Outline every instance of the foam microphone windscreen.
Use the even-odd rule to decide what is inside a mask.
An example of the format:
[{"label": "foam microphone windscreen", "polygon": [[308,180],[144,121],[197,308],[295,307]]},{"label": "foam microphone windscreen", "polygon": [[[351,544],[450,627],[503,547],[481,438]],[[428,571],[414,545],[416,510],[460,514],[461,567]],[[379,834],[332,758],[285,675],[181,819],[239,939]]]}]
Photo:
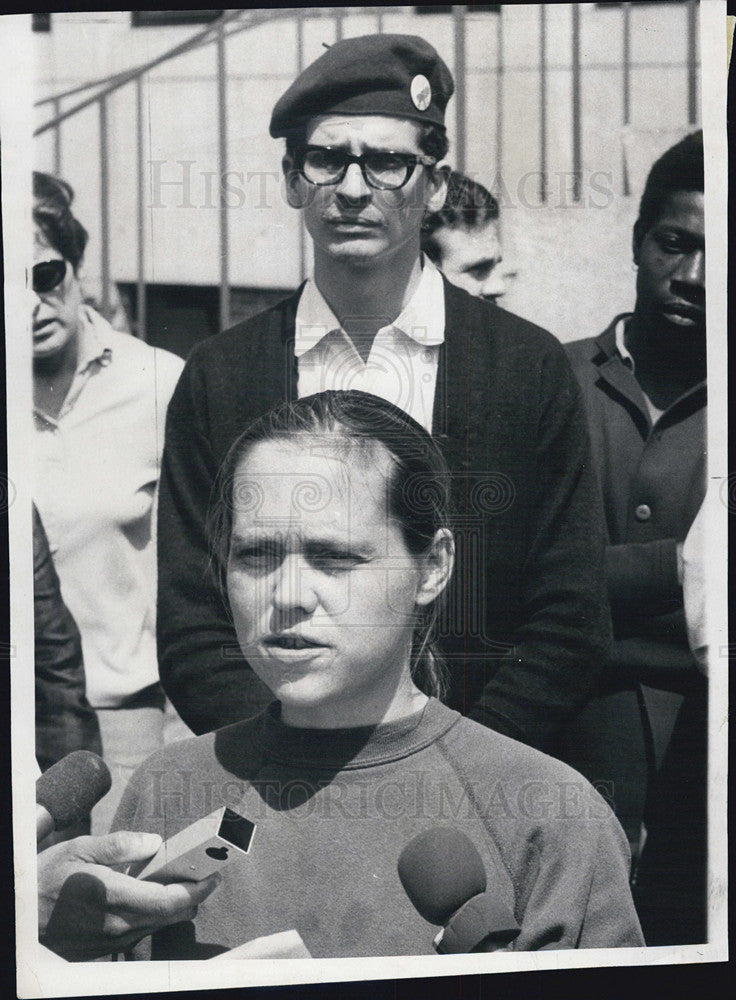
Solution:
[{"label": "foam microphone windscreen", "polygon": [[36,802],[47,810],[53,819],[55,829],[60,830],[79,822],[88,817],[92,808],[111,788],[111,776],[108,767],[99,756],[89,751],[79,750],[69,754],[46,771],[36,780]]},{"label": "foam microphone windscreen", "polygon": [[446,924],[457,910],[470,899],[486,891],[486,872],[477,848],[465,834],[454,828],[436,827],[417,835],[403,849],[398,862],[399,878],[410,900],[423,918],[433,924]]}]

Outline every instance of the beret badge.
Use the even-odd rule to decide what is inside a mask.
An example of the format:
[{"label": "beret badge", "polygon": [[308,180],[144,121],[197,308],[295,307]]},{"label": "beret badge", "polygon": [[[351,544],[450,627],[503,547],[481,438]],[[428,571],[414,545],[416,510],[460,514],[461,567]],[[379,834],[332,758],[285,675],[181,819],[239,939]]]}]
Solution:
[{"label": "beret badge", "polygon": [[430,84],[427,78],[423,74],[418,74],[412,79],[410,87],[410,93],[414,106],[420,111],[425,111],[429,107],[432,97],[432,92]]}]

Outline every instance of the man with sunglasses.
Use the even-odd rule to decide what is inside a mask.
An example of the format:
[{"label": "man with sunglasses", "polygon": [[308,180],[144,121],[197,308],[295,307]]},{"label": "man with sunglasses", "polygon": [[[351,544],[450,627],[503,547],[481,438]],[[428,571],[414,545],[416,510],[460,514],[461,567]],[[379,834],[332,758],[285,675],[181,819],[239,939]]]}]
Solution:
[{"label": "man with sunglasses", "polygon": [[[455,87],[450,72],[433,47],[414,36],[378,35],[338,41],[304,71],[274,106],[270,135],[287,140],[283,166],[288,203],[301,212],[314,246],[314,274],[289,300],[195,347],[169,407],[159,509],[159,659],[164,685],[181,715],[199,733],[252,715],[269,697],[239,653],[232,624],[208,576],[206,510],[214,476],[233,440],[248,422],[284,400],[328,389],[362,389],[398,404],[436,436],[452,470],[460,565],[446,617],[439,623],[441,646],[449,665],[449,704],[491,727],[548,751],[568,714],[583,703],[595,683],[609,640],[610,622],[603,586],[601,518],[579,391],[561,347],[550,334],[448,283],[420,250],[422,219],[443,205],[449,170],[439,164],[448,151],[443,114]],[[310,504],[309,484],[294,483]],[[425,503],[420,490],[410,502]],[[252,501],[245,484],[241,501]]]}]

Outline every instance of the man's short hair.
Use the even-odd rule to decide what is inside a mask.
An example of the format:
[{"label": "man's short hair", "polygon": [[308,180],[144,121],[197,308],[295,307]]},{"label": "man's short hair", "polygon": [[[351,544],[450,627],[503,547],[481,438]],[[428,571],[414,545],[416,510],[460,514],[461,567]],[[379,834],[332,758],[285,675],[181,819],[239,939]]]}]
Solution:
[{"label": "man's short hair", "polygon": [[433,261],[437,262],[440,257],[440,249],[433,235],[440,229],[475,229],[499,218],[499,206],[497,200],[484,186],[461,173],[452,170],[450,175],[446,199],[443,207],[437,212],[427,214],[422,224],[422,248]]},{"label": "man's short hair", "polygon": [[666,151],[654,164],[649,173],[639,207],[639,214],[634,227],[635,243],[640,243],[648,231],[657,221],[663,213],[667,200],[678,191],[704,192],[704,166],[703,133],[701,129],[686,137]]}]

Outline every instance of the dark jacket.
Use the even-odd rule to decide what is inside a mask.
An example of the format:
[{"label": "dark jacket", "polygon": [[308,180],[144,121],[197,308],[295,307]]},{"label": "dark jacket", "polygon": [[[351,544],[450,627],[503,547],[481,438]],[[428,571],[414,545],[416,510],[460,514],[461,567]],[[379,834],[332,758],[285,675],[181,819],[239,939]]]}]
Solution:
[{"label": "dark jacket", "polygon": [[615,347],[615,328],[618,316],[602,335],[566,345],[567,352],[582,390],[589,421],[592,450],[601,488],[607,532],[606,571],[614,629],[614,642],[606,669],[609,680],[616,674],[666,687],[678,684],[678,675],[689,674],[695,666],[687,641],[681,584],[677,580],[676,543],[683,542],[705,495],[706,479],[706,384],[700,383],[674,403],[652,427],[644,397],[632,370],[622,361]]},{"label": "dark jacket", "polygon": [[41,771],[45,770],[72,751],[82,749],[102,753],[98,720],[85,695],[85,679],[80,635],[75,622],[63,601],[47,538],[35,505],[33,511],[35,667],[35,708],[36,754]]},{"label": "dark jacket", "polygon": [[[457,518],[457,566],[442,629],[442,648],[450,664],[450,705],[499,731],[544,749],[572,710],[582,704],[595,685],[610,640],[610,623],[603,581],[603,532],[598,494],[589,455],[589,443],[579,389],[560,345],[550,333],[445,283],[446,339],[440,350],[432,429],[450,467]],[[293,347],[297,294],[262,314],[198,345],[190,356],[168,410],[159,504],[159,569],[158,636],[162,681],[179,714],[198,733],[253,715],[271,696],[241,658],[231,621],[208,576],[204,522],[213,478],[235,436],[252,420],[297,392],[297,373]]]},{"label": "dark jacket", "polygon": [[[703,702],[705,685],[688,646],[681,586],[677,577],[676,543],[683,542],[703,499],[706,485],[706,384],[701,382],[675,402],[652,427],[644,397],[631,368],[621,359],[615,344],[616,319],[600,336],[565,345],[580,384],[589,421],[592,449],[602,492],[607,534],[606,571],[615,637],[598,690],[567,728],[560,746],[560,756],[600,787],[614,803],[620,820],[635,847],[639,840],[642,818],[654,823],[651,803],[647,804],[656,770],[662,765],[683,699]],[[697,780],[688,784],[683,771],[681,790],[692,803],[701,795]],[[692,746],[702,747],[701,734],[690,733]]]}]

